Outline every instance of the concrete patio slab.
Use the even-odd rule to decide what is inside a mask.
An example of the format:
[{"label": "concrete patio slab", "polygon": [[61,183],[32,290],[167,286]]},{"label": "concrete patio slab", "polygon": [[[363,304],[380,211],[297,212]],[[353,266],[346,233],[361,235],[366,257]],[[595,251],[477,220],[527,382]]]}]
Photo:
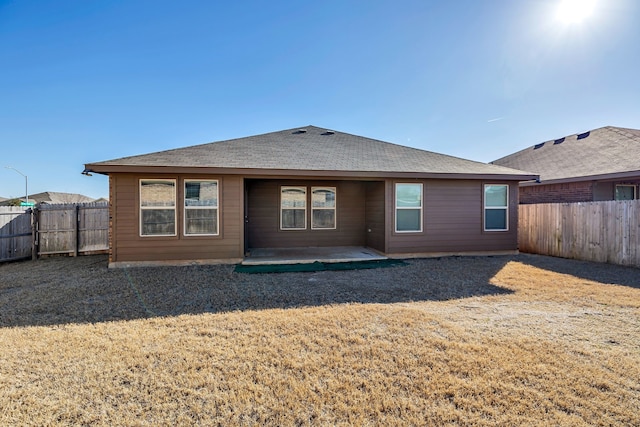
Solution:
[{"label": "concrete patio slab", "polygon": [[388,258],[369,248],[348,246],[350,247],[319,247],[297,248],[259,248],[250,250],[250,254],[242,261],[241,265],[262,265],[285,264],[295,264],[319,262],[328,263],[378,260],[383,260]]}]

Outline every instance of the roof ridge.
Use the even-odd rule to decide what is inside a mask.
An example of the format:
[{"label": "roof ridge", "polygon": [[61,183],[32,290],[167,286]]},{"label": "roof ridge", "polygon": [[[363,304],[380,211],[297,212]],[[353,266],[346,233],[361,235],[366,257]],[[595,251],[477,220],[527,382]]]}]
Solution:
[{"label": "roof ridge", "polygon": [[[639,129],[627,128],[609,126],[610,130],[629,139],[640,142],[640,131]],[[628,134],[631,132],[631,135]],[[633,134],[637,133],[637,135]]]}]

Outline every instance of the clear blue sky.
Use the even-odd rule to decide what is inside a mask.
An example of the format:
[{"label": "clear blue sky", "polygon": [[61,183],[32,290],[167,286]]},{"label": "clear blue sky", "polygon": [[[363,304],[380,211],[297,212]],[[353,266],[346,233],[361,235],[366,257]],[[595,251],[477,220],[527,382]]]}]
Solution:
[{"label": "clear blue sky", "polygon": [[84,1],[0,1],[0,197],[17,197],[24,194],[24,178],[3,166],[11,166],[29,176],[29,193],[52,191],[80,193],[95,198],[108,195],[107,177],[80,175],[85,163],[297,127],[310,124],[460,157],[487,162],[542,141],[608,125],[640,129],[640,2],[636,0],[598,0],[592,14],[578,23],[556,18],[559,0],[345,1]]}]

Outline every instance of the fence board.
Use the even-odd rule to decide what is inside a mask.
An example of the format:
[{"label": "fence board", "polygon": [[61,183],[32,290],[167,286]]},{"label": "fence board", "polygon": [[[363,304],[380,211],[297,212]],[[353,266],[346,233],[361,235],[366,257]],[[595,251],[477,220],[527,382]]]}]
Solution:
[{"label": "fence board", "polygon": [[519,228],[518,233],[520,250],[524,252],[640,267],[640,199],[630,201],[610,201],[581,203],[519,205]]},{"label": "fence board", "polygon": [[26,258],[30,258],[32,253],[32,244],[31,211],[21,207],[0,207],[0,262]]}]

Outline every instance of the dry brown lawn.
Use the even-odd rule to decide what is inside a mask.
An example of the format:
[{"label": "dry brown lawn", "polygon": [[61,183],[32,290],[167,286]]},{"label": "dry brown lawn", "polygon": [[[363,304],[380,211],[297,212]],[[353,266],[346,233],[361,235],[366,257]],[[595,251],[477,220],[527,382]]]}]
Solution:
[{"label": "dry brown lawn", "polygon": [[[174,315],[158,315],[151,291],[138,281],[151,270],[106,271],[104,259],[93,270],[106,273],[111,281],[133,289],[130,295],[121,290],[115,292],[124,304],[145,306],[124,320],[94,321],[90,307],[99,297],[73,301],[73,292],[61,302],[42,290],[57,285],[43,278],[40,288],[25,280],[21,286],[15,283],[36,264],[30,262],[0,266],[0,307],[7,310],[0,318],[0,369],[0,425],[511,425],[640,425],[640,270],[523,255],[517,257],[426,260],[409,261],[409,266],[366,272],[329,272],[237,277],[229,267],[220,266],[204,272],[220,274],[240,286],[257,279],[264,294],[279,282],[306,283],[308,287],[359,279],[385,276],[391,290],[401,280],[416,288],[436,271],[452,282],[436,285],[461,290],[463,297],[400,299],[355,298],[332,303],[300,304],[283,303],[283,308],[184,310]],[[24,285],[53,306],[39,305],[29,323],[29,313],[10,307],[19,306]],[[72,277],[69,267],[87,260],[58,259],[42,261],[52,276],[57,269]],[[485,281],[479,271],[496,271],[486,284],[457,278],[459,273]],[[488,285],[499,292],[464,292],[464,288]],[[72,322],[55,321],[57,315],[76,320]],[[181,275],[194,269],[176,269]],[[122,306],[112,310],[124,313]]]}]

